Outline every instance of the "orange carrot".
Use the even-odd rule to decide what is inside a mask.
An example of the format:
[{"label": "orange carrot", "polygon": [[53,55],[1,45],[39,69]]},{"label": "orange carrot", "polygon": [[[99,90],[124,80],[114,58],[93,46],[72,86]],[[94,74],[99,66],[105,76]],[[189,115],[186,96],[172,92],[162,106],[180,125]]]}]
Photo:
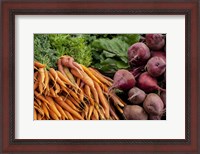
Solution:
[{"label": "orange carrot", "polygon": [[99,120],[95,117],[94,113],[94,111],[91,117],[92,120]]},{"label": "orange carrot", "polygon": [[111,105],[110,109],[110,113],[112,117],[113,115],[113,119],[118,120],[119,120],[119,118],[114,111],[114,109]]},{"label": "orange carrot", "polygon": [[48,119],[50,119],[49,115],[49,111],[48,110],[44,104],[42,104],[42,108],[44,112],[44,113]]},{"label": "orange carrot", "polygon": [[122,107],[124,107],[125,103],[125,102],[122,101],[115,93],[111,92],[109,92],[108,87],[105,87],[105,92],[107,92],[108,97],[112,98],[112,99],[114,102],[115,103]]},{"label": "orange carrot", "polygon": [[67,87],[65,87],[61,86],[61,90],[67,94],[68,95],[69,95],[69,91],[68,91]]},{"label": "orange carrot", "polygon": [[46,116],[45,116],[40,120],[48,120]]},{"label": "orange carrot", "polygon": [[115,103],[115,106],[121,114],[123,114],[123,110],[117,105]]},{"label": "orange carrot", "polygon": [[81,111],[77,108],[76,107],[69,99],[66,99],[65,102],[73,109],[78,112],[79,112]]},{"label": "orange carrot", "polygon": [[54,82],[57,82],[59,77],[58,76],[57,72],[55,72],[57,71],[52,68],[50,68],[49,71],[51,75],[50,76]]},{"label": "orange carrot", "polygon": [[44,93],[43,92],[43,85],[40,81],[39,83],[39,87],[38,85],[40,94]]},{"label": "orange carrot", "polygon": [[34,74],[34,81],[36,81],[38,77],[38,72],[37,70]]},{"label": "orange carrot", "polygon": [[45,69],[44,73],[45,75],[44,88],[45,89],[50,90],[47,88],[49,88],[48,84],[49,86],[49,78],[48,71]]},{"label": "orange carrot", "polygon": [[61,97],[56,97],[55,99],[58,104],[63,108],[79,119],[82,120],[83,120],[83,119],[79,113],[72,109],[69,105],[65,103]]},{"label": "orange carrot", "polygon": [[40,94],[42,94],[43,90],[43,85],[41,75],[40,73],[38,76],[38,89]]},{"label": "orange carrot", "polygon": [[81,102],[84,102],[84,93],[82,89],[80,89],[79,96]]},{"label": "orange carrot", "polygon": [[70,113],[68,111],[64,110],[64,111],[67,116],[69,120],[74,120],[74,119]]},{"label": "orange carrot", "polygon": [[78,78],[80,78],[83,82],[91,87],[94,87],[94,83],[92,79],[84,72],[81,72],[81,76],[75,69],[71,69],[71,73]]},{"label": "orange carrot", "polygon": [[41,95],[44,89],[44,78],[45,80],[44,68],[39,68],[38,72],[39,72],[38,76],[39,86],[39,91]]},{"label": "orange carrot", "polygon": [[[91,88],[87,85],[85,85],[84,88],[84,92],[87,97],[87,98],[90,102],[90,103],[94,104],[93,98],[92,98],[93,96],[95,101],[98,105],[99,103],[99,98],[96,90],[94,89],[96,88],[92,88],[91,86]],[[91,92],[92,90],[92,94]]]},{"label": "orange carrot", "polygon": [[39,84],[39,82],[37,81],[35,81],[34,86],[34,90],[38,88]]},{"label": "orange carrot", "polygon": [[92,87],[90,87],[91,91],[92,94],[96,103],[99,104],[99,97],[96,89]]},{"label": "orange carrot", "polygon": [[87,119],[88,121],[90,119],[94,109],[94,105],[90,105],[89,107],[89,111]]},{"label": "orange carrot", "polygon": [[101,120],[105,120],[106,119],[105,114],[105,112],[102,106],[98,106],[100,107],[96,107],[96,109],[99,114],[99,116]]},{"label": "orange carrot", "polygon": [[37,120],[37,113],[35,109],[34,110],[34,120]]},{"label": "orange carrot", "polygon": [[57,95],[61,90],[60,86],[56,83],[55,86],[55,94]]},{"label": "orange carrot", "polygon": [[34,66],[38,68],[43,68],[47,66],[44,64],[39,63],[41,62],[35,61],[34,62]]},{"label": "orange carrot", "polygon": [[79,79],[81,78],[77,78],[77,80],[76,84],[80,87],[81,80]]},{"label": "orange carrot", "polygon": [[105,111],[105,115],[108,120],[110,116],[109,109],[109,103],[105,97],[101,88],[98,84],[98,83],[95,82],[95,87],[99,96],[100,101]]},{"label": "orange carrot", "polygon": [[34,91],[35,96],[42,101],[48,104],[50,103],[45,99],[46,98],[42,95],[41,95],[36,91]]},{"label": "orange carrot", "polygon": [[61,117],[65,117],[67,120],[68,118],[61,106],[56,103],[55,104],[55,105],[58,111],[60,112],[61,116]]},{"label": "orange carrot", "polygon": [[85,84],[82,80],[79,87],[82,89],[84,86]]},{"label": "orange carrot", "polygon": [[88,85],[85,85],[84,88],[84,92],[88,98],[91,98],[91,93],[90,89]]},{"label": "orange carrot", "polygon": [[84,112],[86,119],[88,116],[89,112],[89,108],[86,104]]},{"label": "orange carrot", "polygon": [[[86,115],[85,116],[85,112],[82,112],[80,113],[83,119],[85,119]],[[74,117],[74,119],[75,119],[75,118]]]},{"label": "orange carrot", "polygon": [[89,68],[89,69],[92,73],[93,74],[95,75],[97,79],[99,79],[100,82],[104,83],[109,86],[112,86],[112,82],[111,81],[107,81],[109,80],[105,78],[101,73],[97,71],[92,68]]},{"label": "orange carrot", "polygon": [[36,102],[40,107],[42,103],[40,99],[34,98]]},{"label": "orange carrot", "polygon": [[57,62],[58,69],[65,77],[66,75],[64,71],[64,69],[61,62],[63,61],[60,59],[58,59],[58,64]]},{"label": "orange carrot", "polygon": [[63,67],[65,73],[71,82],[75,85],[76,85],[76,84],[75,80],[73,76],[67,67]]},{"label": "orange carrot", "polygon": [[34,105],[36,106],[40,106],[42,105],[38,103],[38,99],[34,97]]},{"label": "orange carrot", "polygon": [[71,81],[60,72],[58,71],[56,71],[58,75],[58,77],[68,85],[73,87],[77,88]]},{"label": "orange carrot", "polygon": [[38,113],[42,115],[43,118],[44,115],[44,111],[40,108],[36,106],[33,107],[38,111]]},{"label": "orange carrot", "polygon": [[93,112],[93,113],[95,117],[95,119],[99,120],[99,116],[97,111],[94,107]]},{"label": "orange carrot", "polygon": [[72,57],[68,56],[64,55],[66,56],[63,56],[61,57],[62,61],[62,65],[75,70],[81,75],[79,76],[83,75],[79,72],[82,71],[80,67],[75,64],[74,63],[74,59]]},{"label": "orange carrot", "polygon": [[34,100],[34,106],[39,107],[40,109],[40,105]]},{"label": "orange carrot", "polygon": [[37,120],[42,120],[42,116],[39,112],[37,115]]},{"label": "orange carrot", "polygon": [[82,71],[83,71],[83,69],[80,64],[74,61],[73,64],[75,67]]},{"label": "orange carrot", "polygon": [[46,88],[43,92],[43,95],[46,97],[48,94],[49,96],[49,92]]},{"label": "orange carrot", "polygon": [[56,104],[52,98],[47,96],[46,98],[51,105],[49,105],[49,107],[60,119],[61,115],[57,108],[56,109]]},{"label": "orange carrot", "polygon": [[54,86],[57,82],[57,77],[55,80],[53,76],[49,71],[48,73],[50,78],[54,83],[53,88]]},{"label": "orange carrot", "polygon": [[[93,106],[94,104],[94,102],[93,97],[91,93],[90,88],[88,85],[85,85],[84,88],[84,93],[86,97]],[[92,92],[95,93],[96,97],[95,95],[95,99],[98,100],[95,102],[99,103],[99,100],[97,92]]]},{"label": "orange carrot", "polygon": [[56,94],[52,86],[50,89],[50,94],[54,97],[56,97]]},{"label": "orange carrot", "polygon": [[49,110],[49,113],[52,119],[55,120],[59,120],[59,119],[55,113],[51,110]]},{"label": "orange carrot", "polygon": [[49,106],[51,106],[45,103],[43,103],[47,109],[48,110],[50,110]]},{"label": "orange carrot", "polygon": [[77,100],[80,100],[78,96],[74,91],[67,87],[65,87],[66,89],[72,97],[73,97]]},{"label": "orange carrot", "polygon": [[109,95],[112,99],[114,103],[115,104],[120,106],[123,107],[125,106],[125,103],[117,96],[115,95],[117,94],[115,94],[111,92],[110,91]]},{"label": "orange carrot", "polygon": [[38,72],[39,72],[41,78],[41,82],[44,83],[45,77],[44,68],[39,68]]},{"label": "orange carrot", "polygon": [[[55,79],[55,81],[61,85],[61,86],[66,87],[66,86],[63,82],[58,76],[57,70],[56,72],[53,68],[50,68],[49,70],[52,75]],[[60,74],[61,74],[61,73],[60,72]]]},{"label": "orange carrot", "polygon": [[94,106],[95,103],[93,98],[87,98],[89,99],[89,103]]},{"label": "orange carrot", "polygon": [[88,68],[81,64],[80,64],[83,69],[92,80],[93,78],[93,82],[94,81],[101,85],[102,84],[98,78],[96,78]]},{"label": "orange carrot", "polygon": [[38,70],[38,68],[34,66],[34,70]]},{"label": "orange carrot", "polygon": [[80,109],[84,109],[81,104],[82,103],[79,103],[77,99],[76,101],[73,97],[69,96],[67,98],[77,107]]},{"label": "orange carrot", "polygon": [[95,73],[96,71],[97,74],[105,79],[112,84],[113,83],[113,79],[111,79],[111,78],[104,75],[99,72],[98,70],[91,67],[89,69],[93,71]]}]

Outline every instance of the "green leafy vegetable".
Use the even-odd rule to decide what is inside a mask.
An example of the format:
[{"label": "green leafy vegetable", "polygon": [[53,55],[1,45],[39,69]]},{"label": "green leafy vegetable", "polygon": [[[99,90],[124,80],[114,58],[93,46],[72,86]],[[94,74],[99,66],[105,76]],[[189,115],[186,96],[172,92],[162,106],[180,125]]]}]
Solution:
[{"label": "green leafy vegetable", "polygon": [[138,42],[139,42],[140,38],[140,35],[138,34],[120,34],[122,35],[118,35],[117,38],[122,39],[120,40],[124,41],[130,46],[135,43]]},{"label": "green leafy vegetable", "polygon": [[50,41],[48,35],[49,34],[35,34],[34,37],[34,60],[35,60],[47,65],[47,68],[52,67],[56,67],[57,56],[56,55],[56,51],[51,49]]},{"label": "green leafy vegetable", "polygon": [[98,39],[93,41],[92,45],[91,43],[93,57],[93,61],[92,65],[102,71],[102,72],[111,74],[115,72],[119,69],[126,69],[130,66],[128,64],[128,60],[127,51],[131,44],[137,42],[138,42],[140,38],[140,36],[136,34],[120,34],[111,39],[103,38]]},{"label": "green leafy vegetable", "polygon": [[129,46],[127,43],[117,38],[113,38],[112,40],[106,39],[99,39],[94,41],[92,45],[92,47],[97,49],[99,50],[95,50],[101,54],[102,50],[104,50],[110,53],[115,54],[115,56],[116,56],[126,63],[128,62],[127,57],[127,50]]},{"label": "green leafy vegetable", "polygon": [[86,41],[82,35],[78,35],[62,34],[50,34],[49,37],[51,44],[52,48],[56,50],[57,52],[57,56],[59,57],[64,55],[68,55],[73,57],[77,62],[82,64],[86,66],[88,66],[91,64],[92,60],[92,55],[90,46],[87,45]]}]

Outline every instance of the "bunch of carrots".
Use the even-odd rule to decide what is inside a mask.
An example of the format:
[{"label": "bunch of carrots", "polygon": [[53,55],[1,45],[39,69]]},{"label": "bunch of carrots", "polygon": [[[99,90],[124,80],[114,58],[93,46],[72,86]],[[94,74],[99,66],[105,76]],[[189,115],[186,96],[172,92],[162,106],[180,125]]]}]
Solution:
[{"label": "bunch of carrots", "polygon": [[85,66],[74,61],[73,57],[67,56],[61,56],[58,61],[58,70],[51,68],[47,71],[46,65],[40,63],[36,61],[34,63],[34,120],[119,120],[120,118],[117,113],[123,113],[123,108],[125,104],[117,95],[109,90],[113,83],[113,80],[103,75],[95,69],[90,67],[85,67]]}]

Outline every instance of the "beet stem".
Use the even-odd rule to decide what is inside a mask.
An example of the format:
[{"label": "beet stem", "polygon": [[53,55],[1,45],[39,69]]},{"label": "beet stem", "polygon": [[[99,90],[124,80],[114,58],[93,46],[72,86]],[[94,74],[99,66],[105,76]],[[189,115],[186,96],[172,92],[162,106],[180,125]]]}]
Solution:
[{"label": "beet stem", "polygon": [[166,92],[166,89],[164,89],[158,86],[159,90],[164,91],[162,92]]}]

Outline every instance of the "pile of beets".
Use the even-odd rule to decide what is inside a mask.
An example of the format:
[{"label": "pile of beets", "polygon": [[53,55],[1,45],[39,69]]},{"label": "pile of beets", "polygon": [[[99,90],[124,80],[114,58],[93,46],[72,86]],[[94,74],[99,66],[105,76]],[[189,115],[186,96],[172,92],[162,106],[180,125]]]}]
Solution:
[{"label": "pile of beets", "polygon": [[128,70],[123,69],[119,70],[115,73],[113,78],[114,82],[111,89],[117,89],[121,90],[127,94],[127,101],[126,99],[127,104],[123,110],[123,116],[128,120],[161,120],[166,119],[166,34],[145,34],[140,42],[138,42],[129,47],[127,54],[128,54],[128,58],[130,69]]}]

